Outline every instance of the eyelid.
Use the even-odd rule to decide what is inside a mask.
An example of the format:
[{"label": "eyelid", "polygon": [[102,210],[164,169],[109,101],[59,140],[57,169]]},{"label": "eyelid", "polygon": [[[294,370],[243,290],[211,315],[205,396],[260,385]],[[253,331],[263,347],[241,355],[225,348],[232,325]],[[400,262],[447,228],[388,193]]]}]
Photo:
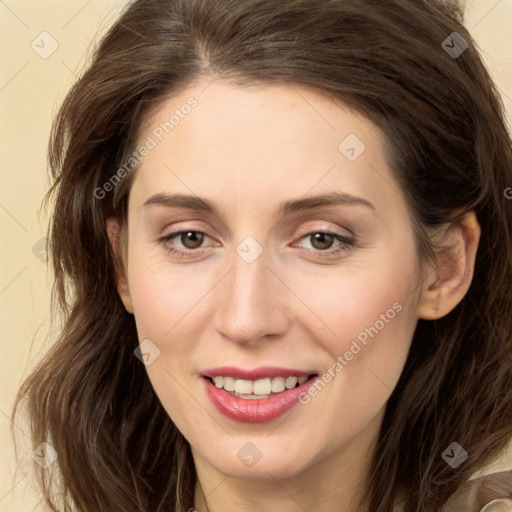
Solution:
[{"label": "eyelid", "polygon": [[[202,229],[190,228],[187,227],[173,231],[167,234],[161,236],[158,240],[163,243],[167,242],[172,239],[179,238],[180,235],[190,232],[198,233],[202,234],[206,237],[213,239],[213,237],[209,235],[207,231]],[[197,249],[179,249],[184,252],[198,253],[206,247],[201,247]]]},{"label": "eyelid", "polygon": [[[322,227],[312,226],[308,227],[300,228],[297,235],[299,238],[305,235],[321,232],[332,234],[348,240],[352,240],[355,239],[355,234],[350,230],[346,228],[333,228],[324,226]],[[347,234],[340,232],[341,229],[346,230]]]}]

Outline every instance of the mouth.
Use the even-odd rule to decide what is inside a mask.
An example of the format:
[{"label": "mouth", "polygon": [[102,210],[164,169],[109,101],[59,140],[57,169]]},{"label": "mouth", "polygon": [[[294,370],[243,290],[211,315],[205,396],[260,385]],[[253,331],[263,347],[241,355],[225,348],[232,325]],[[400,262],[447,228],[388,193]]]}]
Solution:
[{"label": "mouth", "polygon": [[319,377],[319,373],[286,369],[271,369],[243,370],[231,368],[219,368],[201,374],[206,393],[218,411],[227,417],[238,422],[251,423],[260,423],[272,420],[280,416],[299,403],[301,398],[315,382]]}]

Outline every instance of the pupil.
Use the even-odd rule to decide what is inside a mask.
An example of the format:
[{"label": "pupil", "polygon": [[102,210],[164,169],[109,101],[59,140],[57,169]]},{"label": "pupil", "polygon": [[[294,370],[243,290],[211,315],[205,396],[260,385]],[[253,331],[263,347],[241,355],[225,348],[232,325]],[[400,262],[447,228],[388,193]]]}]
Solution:
[{"label": "pupil", "polygon": [[[312,244],[315,248],[320,249],[325,249],[329,248],[332,244],[333,240],[333,236],[326,233],[315,233],[313,236],[313,240],[314,242]],[[320,247],[317,247],[315,243],[320,242]],[[325,242],[325,238],[327,238],[327,242]]]},{"label": "pupil", "polygon": [[[192,231],[181,234],[181,240],[185,247],[192,249],[195,248],[200,247],[205,236],[201,233]],[[188,243],[191,242],[191,245]]]}]

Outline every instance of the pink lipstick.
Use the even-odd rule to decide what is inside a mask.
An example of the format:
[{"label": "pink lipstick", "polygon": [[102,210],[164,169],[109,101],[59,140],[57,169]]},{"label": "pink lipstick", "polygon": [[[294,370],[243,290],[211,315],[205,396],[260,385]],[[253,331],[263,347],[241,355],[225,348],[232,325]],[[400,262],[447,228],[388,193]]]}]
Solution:
[{"label": "pink lipstick", "polygon": [[223,367],[206,370],[202,374],[207,393],[216,408],[227,417],[236,421],[250,423],[260,423],[270,421],[277,418],[285,413],[298,403],[299,398],[303,393],[307,393],[309,387],[313,385],[318,375],[315,371],[306,371],[288,368],[264,367],[249,370],[232,367]]}]

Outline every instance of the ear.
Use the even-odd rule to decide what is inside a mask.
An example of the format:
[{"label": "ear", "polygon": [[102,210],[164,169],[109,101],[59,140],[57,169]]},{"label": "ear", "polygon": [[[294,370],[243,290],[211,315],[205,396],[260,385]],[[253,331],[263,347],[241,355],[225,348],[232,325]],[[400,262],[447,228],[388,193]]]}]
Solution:
[{"label": "ear", "polygon": [[112,256],[114,261],[116,272],[115,280],[118,293],[126,309],[129,313],[133,314],[133,311],[129,289],[125,271],[125,264],[123,260],[121,252],[122,248],[121,239],[121,230],[118,222],[113,218],[108,218],[106,222],[108,237],[109,238],[112,250]]},{"label": "ear", "polygon": [[444,316],[454,309],[468,291],[473,277],[476,255],[481,233],[481,229],[474,212],[469,212],[460,220],[448,225],[435,238],[441,237],[441,245],[446,248],[440,250],[435,265],[431,265],[428,272],[428,276],[424,283],[417,309],[418,318],[429,320],[435,320]]}]

